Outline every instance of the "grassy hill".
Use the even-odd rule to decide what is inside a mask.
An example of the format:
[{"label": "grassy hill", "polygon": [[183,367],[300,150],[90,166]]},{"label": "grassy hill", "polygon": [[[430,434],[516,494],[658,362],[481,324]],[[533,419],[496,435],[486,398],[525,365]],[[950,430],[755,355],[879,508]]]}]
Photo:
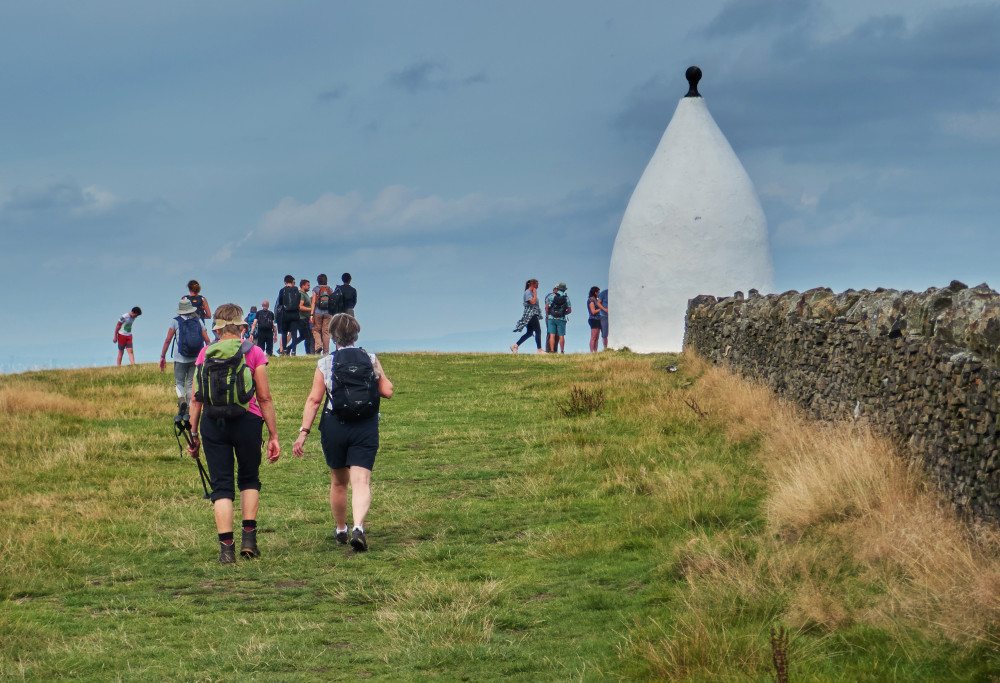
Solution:
[{"label": "grassy hill", "polygon": [[203,500],[196,467],[173,440],[173,377],[150,366],[39,372],[0,379],[0,679],[189,680],[493,679],[538,680],[662,679],[673,680],[773,680],[781,628],[790,635],[786,654],[790,680],[997,680],[1000,675],[1000,553],[993,531],[959,525],[884,444],[858,428],[812,426],[762,391],[688,357],[604,353],[574,356],[386,354],[380,358],[397,391],[383,406],[382,446],[375,466],[368,554],[335,544],[328,501],[329,477],[314,431],[302,461],[290,455],[315,363],[308,359],[277,359],[269,366],[283,451],[277,464],[261,466],[260,559],[220,567],[210,504]]}]

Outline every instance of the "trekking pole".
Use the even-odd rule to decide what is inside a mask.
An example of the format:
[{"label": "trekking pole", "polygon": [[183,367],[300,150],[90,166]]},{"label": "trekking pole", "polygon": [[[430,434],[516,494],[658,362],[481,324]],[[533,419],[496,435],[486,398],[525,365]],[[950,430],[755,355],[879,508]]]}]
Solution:
[{"label": "trekking pole", "polygon": [[211,496],[208,490],[207,482],[210,480],[203,466],[200,457],[196,457],[196,462],[198,466],[200,478],[205,492],[203,498],[207,500],[211,500]]},{"label": "trekking pole", "polygon": [[[180,437],[183,436],[189,447],[193,447],[193,441],[190,434],[191,428],[190,423],[179,414],[175,419],[175,436],[177,439],[179,450],[183,457],[183,449],[180,442]],[[205,492],[203,498],[207,500],[211,498],[208,488],[207,482],[211,481],[205,470],[199,456],[195,456],[196,462],[199,469],[199,476]]]}]

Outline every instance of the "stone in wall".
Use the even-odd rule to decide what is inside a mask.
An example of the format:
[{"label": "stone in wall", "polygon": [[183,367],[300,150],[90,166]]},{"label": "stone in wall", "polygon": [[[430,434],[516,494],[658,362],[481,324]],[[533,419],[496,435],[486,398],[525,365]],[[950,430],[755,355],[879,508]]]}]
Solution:
[{"label": "stone in wall", "polygon": [[765,383],[815,417],[828,420],[849,419],[865,421],[902,443],[959,511],[1000,522],[1000,401],[997,397],[1000,380],[1000,296],[985,284],[970,288],[957,281],[942,289],[931,288],[922,293],[888,290],[835,292],[825,288],[763,296],[754,291],[723,298],[703,295],[688,301],[684,344],[716,363],[725,363]]}]

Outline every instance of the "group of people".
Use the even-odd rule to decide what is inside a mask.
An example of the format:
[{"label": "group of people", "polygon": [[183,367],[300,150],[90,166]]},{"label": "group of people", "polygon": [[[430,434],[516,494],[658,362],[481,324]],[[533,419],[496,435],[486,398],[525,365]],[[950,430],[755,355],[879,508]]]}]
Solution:
[{"label": "group of people", "polygon": [[[525,330],[522,336],[509,348],[514,354],[518,353],[520,346],[534,335],[537,353],[565,353],[565,340],[567,317],[572,311],[572,303],[567,293],[567,285],[563,282],[558,283],[544,299],[544,316],[546,331],[546,345],[543,352],[541,326],[542,312],[538,296],[539,283],[537,279],[530,279],[526,282],[523,297],[523,313],[513,331],[518,332]],[[603,347],[607,349],[608,337],[608,290],[594,286],[590,289],[587,301],[588,323],[591,331],[590,342],[590,352],[599,351],[599,337],[603,338]]]},{"label": "group of people", "polygon": [[[133,347],[132,328],[136,318],[143,314],[140,306],[135,306],[129,311],[120,316],[115,328],[113,339],[118,348],[117,365],[121,365],[123,354],[127,351],[131,365],[135,364]],[[206,299],[200,294],[201,288],[199,283],[194,279],[188,282],[188,294],[182,298],[183,305],[178,308],[178,316],[182,319],[197,319],[202,321],[211,317],[211,312]],[[176,317],[168,333],[161,356],[161,371],[163,368],[167,348],[179,331],[179,323]],[[185,357],[183,353],[178,357]],[[205,327],[203,322],[200,327]]]},{"label": "group of people", "polygon": [[315,289],[309,279],[300,279],[296,288],[294,275],[285,275],[284,285],[275,299],[275,310],[271,310],[269,301],[263,301],[259,310],[253,305],[245,320],[248,325],[248,336],[269,356],[273,355],[274,343],[278,342],[278,353],[285,356],[296,355],[297,346],[301,343],[303,352],[307,354],[325,354],[329,353],[330,337],[328,329],[330,318],[337,313],[346,313],[353,316],[357,300],[357,290],[351,285],[352,277],[350,273],[344,273],[341,277],[342,283],[331,288],[326,274],[318,275]]},{"label": "group of people", "polygon": [[[242,519],[240,557],[258,558],[257,519],[260,499],[263,425],[267,425],[266,458],[275,463],[281,453],[273,401],[266,370],[268,359],[263,348],[250,339],[250,326],[239,306],[230,302],[217,308],[211,319],[215,342],[210,341],[201,305],[205,299],[191,301],[198,292],[180,299],[160,356],[160,370],[165,370],[167,347],[175,340],[174,369],[179,415],[186,414],[191,429],[188,451],[194,459],[204,450],[220,548],[219,563],[235,564],[237,555],[234,537],[234,500],[238,489]],[[364,527],[371,502],[370,481],[379,444],[379,399],[392,397],[393,386],[375,355],[355,346],[361,327],[351,312],[330,313],[329,305],[317,307],[315,295],[310,301],[309,315],[313,318],[313,330],[321,326],[320,338],[324,353],[317,366],[303,412],[302,423],[292,451],[300,459],[317,413],[322,409],[320,423],[321,445],[331,476],[330,506],[336,523],[335,538],[340,545],[349,543],[357,552],[369,549]],[[347,526],[348,488],[351,493],[353,530]],[[252,323],[262,330],[259,310]],[[326,354],[331,337],[335,347],[333,353]]]},{"label": "group of people", "polygon": [[[321,273],[316,290],[309,296],[310,282],[303,279],[296,288],[292,275],[286,276],[273,313],[267,301],[249,317],[234,303],[223,304],[212,313],[197,281],[190,280],[187,294],[179,300],[162,347],[159,368],[164,372],[169,348],[173,347],[174,375],[179,420],[191,424],[189,452],[194,459],[204,450],[220,547],[219,562],[229,565],[237,560],[233,529],[235,492],[239,489],[242,515],[241,557],[259,557],[256,533],[261,484],[259,475],[263,428],[267,425],[266,458],[275,463],[281,452],[272,397],[265,368],[277,337],[281,353],[291,355],[299,342],[306,341],[306,352],[322,351],[303,412],[302,425],[292,453],[300,459],[317,413],[322,409],[320,422],[321,444],[331,475],[330,505],[336,523],[335,540],[362,552],[368,548],[364,527],[371,501],[370,479],[379,444],[379,398],[391,398],[394,389],[376,356],[355,346],[361,327],[353,315],[358,296],[346,272],[340,285],[332,290]],[[134,366],[132,326],[142,312],[138,305],[118,318],[113,338],[118,347],[118,366],[126,350]],[[347,527],[348,488],[351,492],[353,531]],[[335,349],[329,353],[332,338]]]}]

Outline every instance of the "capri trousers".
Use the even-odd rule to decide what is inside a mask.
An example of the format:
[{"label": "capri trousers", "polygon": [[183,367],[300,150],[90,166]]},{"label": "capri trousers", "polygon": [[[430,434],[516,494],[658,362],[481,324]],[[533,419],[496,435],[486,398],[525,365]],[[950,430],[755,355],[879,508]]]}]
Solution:
[{"label": "capri trousers", "polygon": [[231,420],[204,418],[200,421],[201,438],[212,489],[211,500],[235,499],[234,480],[234,464],[236,469],[235,485],[241,491],[251,489],[260,490],[259,470],[261,461],[263,418],[248,412],[243,417]]}]

